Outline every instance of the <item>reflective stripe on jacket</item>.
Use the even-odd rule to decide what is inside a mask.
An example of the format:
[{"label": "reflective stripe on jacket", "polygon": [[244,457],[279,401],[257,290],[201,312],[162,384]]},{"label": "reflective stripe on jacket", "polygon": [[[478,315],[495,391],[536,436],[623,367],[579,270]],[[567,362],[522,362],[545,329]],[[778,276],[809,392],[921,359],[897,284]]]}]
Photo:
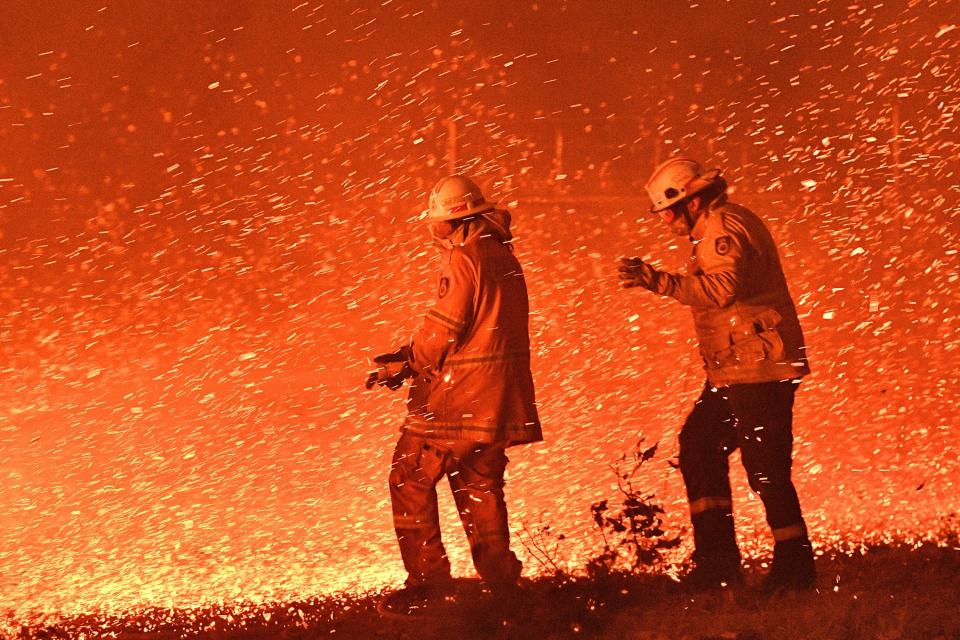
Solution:
[{"label": "reflective stripe on jacket", "polygon": [[542,440],[530,366],[527,289],[520,264],[494,227],[483,217],[470,222],[471,229],[459,244],[443,250],[443,268],[439,279],[436,300],[411,343],[411,365],[417,373],[410,390],[405,429],[429,438],[486,442],[524,443]]},{"label": "reflective stripe on jacket", "polygon": [[691,235],[694,245],[686,275],[659,273],[656,285],[657,292],[670,296],[691,307],[701,352],[709,382],[715,386],[797,379],[809,374],[805,343],[795,307],[787,286],[775,242],[762,220],[748,209],[721,199],[714,202],[696,223]]}]

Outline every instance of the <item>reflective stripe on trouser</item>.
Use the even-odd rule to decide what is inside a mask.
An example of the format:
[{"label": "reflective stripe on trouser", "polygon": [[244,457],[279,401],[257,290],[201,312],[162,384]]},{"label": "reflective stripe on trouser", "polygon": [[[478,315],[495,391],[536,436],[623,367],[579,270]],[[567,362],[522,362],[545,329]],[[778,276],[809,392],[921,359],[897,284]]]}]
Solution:
[{"label": "reflective stripe on trouser", "polygon": [[720,510],[724,512],[732,512],[732,499],[729,497],[725,497],[703,496],[689,503],[691,517],[695,516],[706,511],[713,510]]},{"label": "reflective stripe on trouser", "polygon": [[805,538],[807,535],[805,527],[802,523],[771,530],[776,543],[785,542],[799,538]]},{"label": "reflective stripe on trouser", "polygon": [[396,447],[390,477],[390,489],[396,530],[409,585],[449,577],[450,567],[441,539],[437,505],[436,484],[447,474],[462,523],[466,532],[477,571],[484,580],[492,583],[513,582],[520,576],[521,564],[509,547],[509,533],[503,489],[503,478],[507,460],[503,445],[427,439],[410,433],[403,433]]},{"label": "reflective stripe on trouser", "polygon": [[[806,533],[796,492],[790,476],[792,463],[792,407],[796,385],[790,381],[738,385],[717,389],[707,384],[682,428],[680,436],[680,465],[687,491],[692,516],[708,513],[712,510],[730,514],[729,454],[739,446],[751,488],[758,493],[764,505],[769,526],[778,535],[794,535],[799,527],[805,539]],[[728,535],[724,526],[723,541],[717,544],[728,545]],[[709,536],[700,536],[706,545],[712,545]]]}]

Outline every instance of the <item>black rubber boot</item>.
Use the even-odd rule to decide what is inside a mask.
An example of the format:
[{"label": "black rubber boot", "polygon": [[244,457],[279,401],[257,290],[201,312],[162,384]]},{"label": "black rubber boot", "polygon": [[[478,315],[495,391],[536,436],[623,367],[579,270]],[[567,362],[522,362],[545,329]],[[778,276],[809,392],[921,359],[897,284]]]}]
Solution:
[{"label": "black rubber boot", "polygon": [[736,543],[733,516],[720,510],[708,510],[692,517],[694,527],[695,549],[693,556],[695,566],[684,582],[696,591],[717,590],[729,587],[737,587],[743,583],[740,553]]},{"label": "black rubber boot", "polygon": [[446,577],[418,583],[407,584],[402,588],[387,594],[379,602],[377,608],[381,616],[419,617],[424,615],[428,616],[448,608],[456,603],[456,583],[451,578]]},{"label": "black rubber boot", "polygon": [[772,567],[770,572],[762,584],[761,589],[765,594],[771,595],[787,591],[802,591],[814,589],[816,581],[816,573],[812,548],[807,536],[795,539],[776,543],[774,549],[774,557]]}]

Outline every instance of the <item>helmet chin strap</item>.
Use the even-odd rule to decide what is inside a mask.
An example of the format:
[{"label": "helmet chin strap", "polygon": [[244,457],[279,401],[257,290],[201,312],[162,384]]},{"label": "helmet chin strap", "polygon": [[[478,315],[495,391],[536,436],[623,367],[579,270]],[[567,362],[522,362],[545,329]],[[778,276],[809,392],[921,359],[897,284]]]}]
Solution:
[{"label": "helmet chin strap", "polygon": [[[702,199],[697,194],[684,202],[683,212],[684,220],[687,224],[689,229],[688,233],[692,234],[694,228],[700,218],[704,215],[706,208]],[[694,198],[698,198],[696,211],[692,213],[690,206],[691,200]]]},{"label": "helmet chin strap", "polygon": [[692,230],[695,223],[689,209],[689,201],[684,201],[682,209],[682,220],[686,223],[688,230],[688,235]]}]

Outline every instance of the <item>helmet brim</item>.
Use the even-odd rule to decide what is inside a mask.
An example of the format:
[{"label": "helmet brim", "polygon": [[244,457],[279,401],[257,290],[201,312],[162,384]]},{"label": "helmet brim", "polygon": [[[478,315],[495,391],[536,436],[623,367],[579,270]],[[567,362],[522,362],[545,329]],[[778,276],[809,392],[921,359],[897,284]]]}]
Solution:
[{"label": "helmet brim", "polygon": [[421,215],[428,222],[438,222],[455,220],[477,215],[493,212],[495,209],[496,202],[485,201],[485,202],[474,207],[469,207],[464,210],[437,216],[431,215],[431,209],[429,208],[424,210]]},{"label": "helmet brim", "polygon": [[656,204],[651,204],[650,213],[659,213],[666,210],[680,202],[687,200],[695,196],[713,183],[722,173],[721,169],[714,169],[694,178],[687,184],[682,197],[676,199],[661,207],[657,208]]}]

